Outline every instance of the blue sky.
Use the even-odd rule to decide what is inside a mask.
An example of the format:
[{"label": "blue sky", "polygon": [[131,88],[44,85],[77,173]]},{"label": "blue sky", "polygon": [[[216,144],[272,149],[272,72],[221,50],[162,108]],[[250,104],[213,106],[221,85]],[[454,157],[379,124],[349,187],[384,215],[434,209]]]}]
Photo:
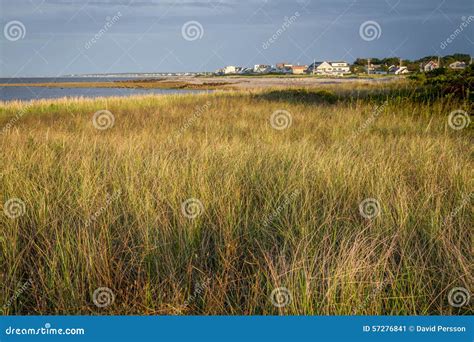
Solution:
[{"label": "blue sky", "polygon": [[[0,37],[0,77],[23,76],[58,76],[66,74],[134,72],[191,71],[212,71],[225,65],[274,64],[281,61],[308,64],[314,60],[346,60],[351,62],[357,57],[399,56],[410,59],[437,54],[445,55],[457,52],[474,54],[474,20],[469,22],[469,17],[474,15],[474,0],[300,0],[288,1],[266,0],[70,0],[0,0],[0,22],[3,33]],[[444,49],[440,45],[464,23],[469,23]],[[361,27],[368,27],[368,32],[361,31]],[[182,30],[185,23],[189,30]]]}]

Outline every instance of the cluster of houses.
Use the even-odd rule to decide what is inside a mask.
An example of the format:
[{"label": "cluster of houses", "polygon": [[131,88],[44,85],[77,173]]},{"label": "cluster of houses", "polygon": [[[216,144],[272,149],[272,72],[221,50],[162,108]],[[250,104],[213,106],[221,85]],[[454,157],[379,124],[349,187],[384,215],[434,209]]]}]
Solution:
[{"label": "cluster of houses", "polygon": [[409,73],[409,71],[407,67],[402,65],[402,60],[400,60],[399,65],[392,65],[387,68],[384,68],[384,66],[370,63],[370,59],[368,60],[368,64],[365,68],[364,66],[364,71],[368,74],[384,75],[388,74],[397,75],[401,75]]},{"label": "cluster of houses", "polygon": [[[432,71],[441,67],[441,64],[439,60],[437,61],[430,61],[424,65],[420,65],[420,71],[425,72],[427,72]],[[457,61],[448,65],[449,68],[455,70],[462,70],[466,68],[468,64],[465,63],[465,62]]]},{"label": "cluster of houses", "polygon": [[[369,74],[392,74],[397,75],[406,74],[410,72],[407,67],[402,65],[402,61],[401,59],[399,65],[393,65],[388,68],[388,70],[385,70],[382,65],[377,65],[371,64],[369,59],[368,65],[363,69]],[[420,63],[420,72],[428,72],[432,71],[441,67],[441,62],[439,58],[438,61],[432,60],[425,63]],[[468,64],[464,62],[460,61],[456,61],[446,66],[450,69],[455,70],[462,70],[466,68]]]},{"label": "cluster of houses", "polygon": [[[333,76],[342,76],[351,74],[351,67],[347,62],[341,61],[325,61],[315,62],[310,65],[304,65],[284,63],[277,63],[275,66],[263,64],[257,64],[252,68],[233,66],[227,66],[216,71],[215,74],[220,75],[234,75],[257,74],[287,74],[302,75],[307,74]],[[402,64],[402,60],[400,60],[399,65],[393,65],[387,68],[382,65],[371,64],[369,59],[367,65],[364,69],[365,73],[370,74],[383,74],[402,75],[410,72],[407,67]],[[439,59],[430,61],[424,64],[420,64],[420,72],[428,72],[441,67],[441,63]],[[448,65],[449,68],[455,70],[462,70],[468,66],[465,62],[457,61]]]},{"label": "cluster of houses", "polygon": [[310,65],[304,65],[284,63],[277,63],[275,66],[262,64],[258,64],[251,68],[232,66],[227,66],[216,71],[216,74],[220,75],[237,74],[267,74],[271,73],[278,74],[293,74],[297,75],[310,74],[324,75],[341,76],[346,75],[351,73],[350,66],[347,62],[340,61],[334,62],[328,62],[324,61],[322,62],[315,62]]}]

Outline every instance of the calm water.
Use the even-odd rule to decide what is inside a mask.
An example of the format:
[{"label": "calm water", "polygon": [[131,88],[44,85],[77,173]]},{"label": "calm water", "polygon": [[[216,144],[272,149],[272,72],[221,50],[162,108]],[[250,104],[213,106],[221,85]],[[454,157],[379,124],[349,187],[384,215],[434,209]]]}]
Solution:
[{"label": "calm water", "polygon": [[[115,88],[59,88],[37,87],[0,87],[0,101],[22,100],[49,99],[68,97],[93,97],[122,96],[127,96],[145,94],[168,94],[191,93],[198,93],[204,91],[194,90],[168,89],[137,89]],[[125,80],[129,80],[133,78],[42,78],[0,78],[0,83],[31,83],[74,82],[101,82]]]}]

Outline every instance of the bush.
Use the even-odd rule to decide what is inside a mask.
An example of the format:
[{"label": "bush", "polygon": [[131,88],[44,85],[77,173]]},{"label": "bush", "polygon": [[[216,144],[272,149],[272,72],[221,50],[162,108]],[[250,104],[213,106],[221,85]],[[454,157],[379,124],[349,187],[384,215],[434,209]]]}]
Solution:
[{"label": "bush", "polygon": [[428,73],[423,77],[416,76],[411,78],[413,80],[420,81],[425,91],[435,97],[440,97],[453,96],[458,98],[474,100],[473,96],[474,90],[474,65],[470,65],[464,70],[460,72],[455,71],[443,68],[436,69]]},{"label": "bush", "polygon": [[303,103],[334,104],[340,99],[337,95],[330,91],[326,90],[321,90],[295,89],[287,89],[283,90],[275,90],[265,93],[262,95],[257,95],[262,97],[267,100],[274,101],[288,101],[298,103]]}]

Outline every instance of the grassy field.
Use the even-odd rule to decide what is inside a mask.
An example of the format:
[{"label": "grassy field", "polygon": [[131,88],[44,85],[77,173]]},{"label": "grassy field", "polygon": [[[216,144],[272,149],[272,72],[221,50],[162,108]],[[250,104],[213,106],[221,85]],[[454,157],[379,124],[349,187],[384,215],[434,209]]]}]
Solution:
[{"label": "grassy field", "polygon": [[307,314],[312,315],[439,314],[473,314],[469,301],[459,308],[451,304],[456,288],[473,289],[473,125],[459,130],[451,129],[448,117],[453,110],[468,110],[468,103],[453,99],[421,102],[372,87],[339,85],[327,88],[336,95],[285,90],[260,92],[217,92],[210,94],[98,99],[43,100],[32,104],[15,102],[0,104],[0,203],[4,207],[0,215],[0,303],[5,314]]}]

